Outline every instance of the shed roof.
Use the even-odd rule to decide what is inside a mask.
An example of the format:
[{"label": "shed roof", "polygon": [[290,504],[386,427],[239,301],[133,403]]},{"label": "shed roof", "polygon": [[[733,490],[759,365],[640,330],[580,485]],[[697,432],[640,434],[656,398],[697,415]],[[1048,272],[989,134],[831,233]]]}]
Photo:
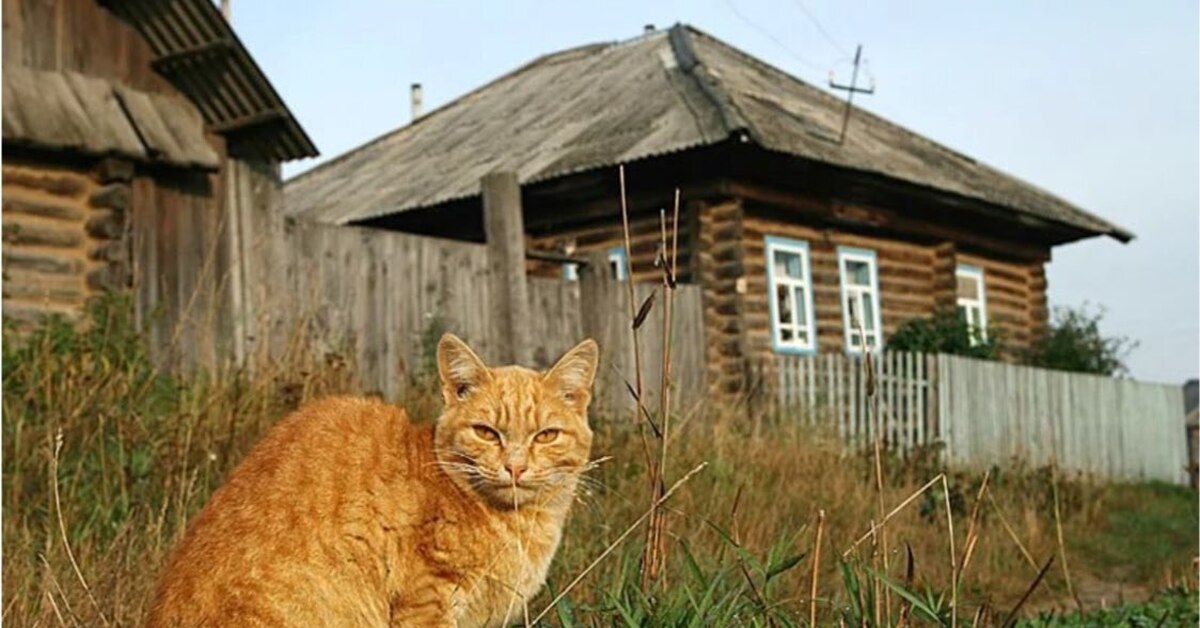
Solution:
[{"label": "shed roof", "polygon": [[135,28],[145,39],[155,56],[151,66],[196,105],[210,130],[226,137],[230,154],[238,157],[280,161],[318,156],[317,149],[228,23],[211,0],[98,0],[102,5]]},{"label": "shed roof", "polygon": [[537,182],[579,172],[742,138],[774,152],[927,187],[1125,241],[1133,234],[1056,196],[858,108],[844,143],[836,142],[845,102],[690,26],[678,25],[624,42],[590,45],[544,56],[404,126],[294,178],[285,183],[285,209],[289,214],[327,223],[347,224],[478,195],[481,176],[497,169],[515,170],[522,183]]},{"label": "shed roof", "polygon": [[42,71],[19,66],[7,66],[3,73],[3,138],[6,143],[42,149],[68,149],[91,155],[117,155],[145,162],[214,169],[219,166],[219,157],[205,137],[203,122],[194,107],[184,99],[142,92],[105,80],[71,72]]}]

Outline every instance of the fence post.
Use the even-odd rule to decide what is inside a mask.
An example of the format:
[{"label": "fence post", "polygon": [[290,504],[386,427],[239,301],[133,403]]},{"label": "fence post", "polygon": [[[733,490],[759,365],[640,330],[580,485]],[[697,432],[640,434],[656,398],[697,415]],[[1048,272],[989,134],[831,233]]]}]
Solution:
[{"label": "fence post", "polygon": [[600,371],[596,373],[595,406],[610,411],[617,411],[620,397],[628,394],[613,372],[631,373],[625,365],[625,356],[630,337],[628,313],[620,307],[625,302],[612,275],[608,269],[608,257],[604,251],[592,251],[583,256],[588,262],[577,272],[580,277],[580,325],[584,335],[600,344]]},{"label": "fence post", "polygon": [[500,171],[487,174],[481,180],[485,229],[491,281],[492,303],[496,306],[494,327],[496,354],[493,359],[501,363],[529,364],[531,360],[531,339],[527,281],[525,267],[525,246],[520,187],[515,172]]}]

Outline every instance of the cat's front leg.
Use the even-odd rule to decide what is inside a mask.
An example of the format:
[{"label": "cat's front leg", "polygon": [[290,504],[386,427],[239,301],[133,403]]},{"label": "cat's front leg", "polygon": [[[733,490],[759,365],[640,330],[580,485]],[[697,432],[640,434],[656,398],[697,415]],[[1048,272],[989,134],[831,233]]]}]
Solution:
[{"label": "cat's front leg", "polygon": [[390,617],[389,624],[390,628],[412,627],[457,628],[458,624],[453,611],[453,587],[447,583],[439,582],[422,586],[418,585],[409,589],[400,595],[393,596],[390,605]]}]

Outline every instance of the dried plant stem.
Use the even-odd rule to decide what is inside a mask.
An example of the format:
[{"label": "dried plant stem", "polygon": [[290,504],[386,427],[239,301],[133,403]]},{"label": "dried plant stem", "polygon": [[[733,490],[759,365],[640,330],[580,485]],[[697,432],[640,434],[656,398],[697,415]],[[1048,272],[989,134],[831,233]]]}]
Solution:
[{"label": "dried plant stem", "polygon": [[809,603],[809,626],[816,626],[816,602],[818,586],[821,546],[825,517],[825,512],[823,508],[818,511],[818,519],[817,530],[814,545],[814,556],[812,570]]},{"label": "dried plant stem", "polygon": [[[631,258],[631,241],[624,166],[622,163],[619,167],[620,198],[624,240],[627,277],[626,282],[631,322],[637,317],[637,306]],[[640,348],[640,336],[637,326],[632,326],[632,333],[634,360],[635,380],[633,385],[636,399],[633,414],[633,422],[639,425],[639,430],[648,468],[652,470],[653,464],[645,431],[645,426],[641,414],[643,394],[643,384]]]},{"label": "dried plant stem", "polygon": [[1003,527],[1010,538],[1018,548],[1025,559],[1035,571],[1039,568],[1036,562],[1028,550],[1020,540],[1009,522],[990,493],[987,496],[989,502],[992,506],[998,517]]},{"label": "dried plant stem", "polygon": [[63,435],[61,430],[55,434],[53,453],[51,461],[51,482],[57,521],[64,548],[76,576],[84,590],[91,604],[105,626],[110,625],[109,620],[101,609],[89,585],[83,575],[71,548],[62,512],[60,494],[58,483],[59,457],[63,443]]},{"label": "dried plant stem", "polygon": [[1066,555],[1064,538],[1061,521],[1057,467],[1051,467],[1053,504],[1057,543],[1062,565],[1064,577],[1069,595],[1075,603],[1079,611],[1083,612],[1083,606],[1073,587]]},{"label": "dried plant stem", "polygon": [[973,555],[979,537],[977,528],[978,516],[984,496],[987,490],[991,471],[989,468],[985,474],[971,512],[966,538],[966,545],[963,556],[958,569],[958,580],[960,583]]},{"label": "dried plant stem", "polygon": [[948,534],[951,572],[951,624],[952,628],[956,628],[957,624],[957,600],[958,584],[953,519],[948,488],[948,483],[944,474],[941,477],[948,529]]},{"label": "dried plant stem", "polygon": [[[936,483],[944,480],[944,474],[940,474],[932,479],[894,508],[879,522],[878,527],[882,527],[889,520],[895,515],[915,500]],[[843,552],[842,558],[848,557],[851,552],[872,535],[872,530],[865,533]]]},{"label": "dried plant stem", "polygon": [[531,623],[535,625],[546,615],[603,560],[608,556],[646,520],[650,517],[655,510],[669,499],[679,488],[707,466],[708,462],[701,462],[677,481],[621,534],[611,543],[554,598],[539,614],[532,619]]},{"label": "dried plant stem", "polygon": [[[664,296],[663,307],[662,347],[659,402],[660,453],[656,471],[652,476],[655,501],[661,496],[665,486],[665,471],[667,467],[670,436],[670,397],[672,368],[671,356],[673,328],[672,324],[675,278],[674,264],[677,257],[677,239],[680,193],[677,187],[674,197],[671,247],[668,246],[667,222],[665,212],[660,212],[660,258]],[[666,587],[664,569],[666,558],[667,519],[665,510],[658,508],[652,514],[648,528],[646,555],[643,573],[643,584],[658,582],[661,586]]]}]

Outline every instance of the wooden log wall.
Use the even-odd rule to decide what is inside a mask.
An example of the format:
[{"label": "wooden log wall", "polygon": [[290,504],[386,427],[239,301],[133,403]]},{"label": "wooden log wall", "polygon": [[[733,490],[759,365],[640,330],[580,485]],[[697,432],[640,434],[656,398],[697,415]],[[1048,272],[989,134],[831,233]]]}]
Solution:
[{"label": "wooden log wall", "polygon": [[[527,249],[563,253],[573,245],[571,256],[581,258],[594,251],[605,253],[612,248],[625,246],[623,225],[619,214],[596,220],[559,228],[550,234],[531,234],[527,236]],[[639,213],[630,217],[630,237],[632,252],[628,257],[634,281],[652,283],[660,281],[661,273],[654,263],[661,239],[660,215],[656,213]],[[696,229],[697,205],[685,204],[680,213],[678,241],[678,282],[689,283],[693,281],[692,269]],[[537,276],[559,278],[563,276],[561,263],[529,260],[526,270]],[[671,238],[671,225],[668,221],[668,239]],[[666,220],[671,221],[672,217],[668,215]]]},{"label": "wooden log wall", "polygon": [[1002,260],[959,251],[957,258],[958,262],[982,268],[984,272],[989,336],[999,339],[1012,355],[1025,350],[1044,332],[1047,324],[1046,283],[1044,265],[1040,262],[1025,262],[1009,260]]},{"label": "wooden log wall", "polygon": [[4,261],[3,300],[5,317],[29,324],[51,314],[59,314],[71,319],[77,318],[88,299],[108,288],[124,287],[129,281],[129,257],[124,238],[131,193],[128,182],[108,170],[7,159],[3,165],[3,257]]},{"label": "wooden log wall", "polygon": [[706,376],[710,393],[726,399],[740,394],[749,387],[747,358],[746,309],[754,305],[745,298],[747,274],[744,265],[746,246],[744,212],[741,201],[734,199],[701,207],[699,216],[698,261],[696,266],[703,294]]}]

